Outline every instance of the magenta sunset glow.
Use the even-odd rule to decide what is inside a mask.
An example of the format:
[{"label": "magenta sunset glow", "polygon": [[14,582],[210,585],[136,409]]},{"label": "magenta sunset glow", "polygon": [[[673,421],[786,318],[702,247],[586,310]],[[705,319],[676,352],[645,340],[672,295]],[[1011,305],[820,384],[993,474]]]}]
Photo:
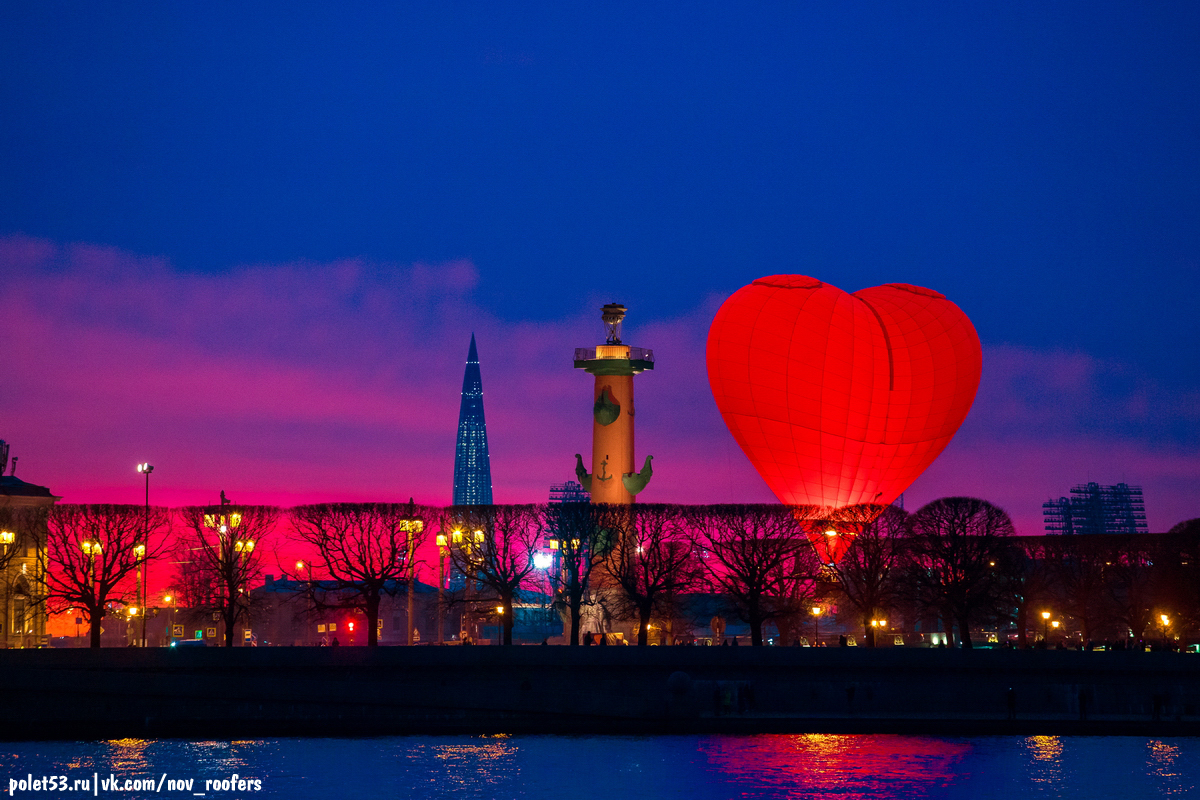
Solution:
[{"label": "magenta sunset glow", "polygon": [[[0,267],[9,278],[0,307],[8,375],[3,396],[5,435],[20,457],[22,478],[50,486],[68,502],[140,502],[141,483],[133,464],[154,459],[153,502],[171,505],[211,503],[222,488],[240,501],[289,505],[314,501],[407,500],[441,505],[450,501],[454,435],[468,320],[480,341],[497,502],[544,501],[549,484],[572,477],[572,453],[587,449],[590,435],[589,388],[570,367],[571,343],[598,338],[594,299],[547,322],[505,321],[480,304],[477,269],[470,261],[399,266],[348,261],[239,267],[222,276],[187,274],[166,261],[88,245],[63,246],[25,236],[0,240]],[[1145,442],[1111,443],[1075,421],[1073,408],[1096,393],[1111,366],[1082,354],[993,345],[985,349],[984,379],[974,410],[945,453],[908,493],[910,507],[949,494],[978,494],[1009,509],[1023,534],[1041,532],[1040,501],[1079,477],[1137,481],[1146,486],[1151,530],[1163,530],[1190,514],[1188,485],[1200,471],[1195,454],[1162,452]],[[687,502],[769,501],[773,499],[727,432],[711,399],[704,371],[704,337],[719,295],[683,315],[655,318],[653,308],[631,313],[630,336],[654,343],[662,365],[645,383],[639,403],[639,452],[657,454],[653,500]],[[1107,397],[1110,413],[1138,398]]]}]

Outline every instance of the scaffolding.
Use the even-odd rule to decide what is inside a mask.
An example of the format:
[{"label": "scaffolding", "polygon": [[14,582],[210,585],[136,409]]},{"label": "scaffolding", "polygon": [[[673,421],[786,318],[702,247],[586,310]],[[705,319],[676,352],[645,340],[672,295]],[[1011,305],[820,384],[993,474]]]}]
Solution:
[{"label": "scaffolding", "polygon": [[580,502],[585,503],[590,502],[590,494],[583,489],[582,485],[574,481],[568,481],[564,483],[550,485],[549,504],[556,504]]},{"label": "scaffolding", "polygon": [[1073,487],[1070,497],[1047,500],[1043,505],[1045,529],[1048,534],[1067,535],[1145,533],[1147,529],[1142,488],[1121,483],[1114,486],[1102,486],[1094,482]]}]

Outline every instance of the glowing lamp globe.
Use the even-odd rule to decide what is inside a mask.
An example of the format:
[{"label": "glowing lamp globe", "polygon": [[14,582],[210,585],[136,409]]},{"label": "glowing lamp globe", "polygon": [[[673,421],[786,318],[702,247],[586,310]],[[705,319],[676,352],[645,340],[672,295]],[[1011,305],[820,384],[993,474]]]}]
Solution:
[{"label": "glowing lamp globe", "polygon": [[848,293],[808,276],[777,275],[761,278],[735,292],[717,311],[707,339],[707,371],[716,404],[729,430],[773,493],[784,504],[809,507],[823,523],[811,532],[826,563],[836,563],[850,543],[826,522],[847,506],[891,504],[938,457],[965,419],[978,389],[982,365],[981,345],[973,325],[960,308],[936,291],[904,284],[890,284]]}]

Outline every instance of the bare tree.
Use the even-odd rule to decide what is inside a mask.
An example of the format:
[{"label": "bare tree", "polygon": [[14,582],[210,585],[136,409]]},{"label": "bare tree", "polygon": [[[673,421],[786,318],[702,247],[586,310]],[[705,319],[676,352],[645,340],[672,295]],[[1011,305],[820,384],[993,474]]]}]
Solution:
[{"label": "bare tree", "polygon": [[1110,557],[1106,552],[1106,545],[1095,536],[1046,536],[1046,555],[1056,588],[1055,595],[1056,605],[1079,624],[1082,637],[1085,642],[1093,637],[1095,631],[1104,627],[1112,617],[1111,600],[1106,583]]},{"label": "bare tree", "polygon": [[1018,632],[1018,646],[1022,649],[1028,648],[1028,631],[1031,620],[1036,622],[1036,617],[1030,617],[1051,600],[1053,592],[1053,576],[1047,557],[1045,537],[1013,537],[1001,551],[997,562],[1003,594],[1009,607],[1013,611]]},{"label": "bare tree", "polygon": [[752,646],[763,646],[763,626],[766,621],[795,614],[797,599],[793,586],[798,578],[811,579],[812,573],[801,576],[796,574],[797,554],[811,549],[791,510],[783,505],[718,505],[694,507],[688,510],[687,517],[697,545],[709,555],[701,561],[710,583],[729,598],[737,614],[749,624]]},{"label": "bare tree", "polygon": [[1155,623],[1154,611],[1164,593],[1164,567],[1171,556],[1157,539],[1150,539],[1143,534],[1106,536],[1105,581],[1112,620],[1126,630],[1119,631],[1123,639],[1130,631],[1135,641],[1143,640],[1147,630]]},{"label": "bare tree", "polygon": [[847,600],[857,611],[864,630],[864,638],[870,648],[876,646],[876,630],[871,621],[892,608],[903,589],[903,573],[908,541],[908,515],[901,509],[893,506],[861,505],[841,509],[839,520],[842,530],[849,526],[854,533],[853,541],[841,559],[831,567]]},{"label": "bare tree", "polygon": [[583,606],[590,603],[593,575],[603,562],[612,540],[609,519],[613,512],[612,507],[580,502],[559,503],[545,506],[545,527],[556,543],[557,562],[550,578],[562,607],[569,634],[569,645],[579,646]]},{"label": "bare tree", "polygon": [[[151,507],[148,525],[144,505],[56,505],[50,509],[47,521],[48,536],[45,573],[49,600],[56,606],[81,607],[89,624],[91,648],[101,646],[101,624],[110,601],[125,602],[126,592],[138,589],[130,579],[145,562],[157,558],[167,546],[162,533],[169,529],[169,514],[165,508]],[[151,544],[147,547],[146,533],[151,533]]]},{"label": "bare tree", "polygon": [[181,566],[179,582],[187,586],[199,601],[203,593],[207,593],[206,605],[211,604],[220,615],[225,627],[224,646],[233,647],[236,623],[248,619],[253,603],[249,585],[261,576],[263,553],[262,545],[274,532],[281,510],[270,506],[239,506],[223,503],[218,506],[184,507],[180,512],[185,525],[179,540],[180,552],[191,556]]},{"label": "bare tree", "polygon": [[670,601],[682,593],[696,589],[702,584],[703,570],[680,506],[660,504],[639,504],[612,510],[608,520],[614,536],[612,544],[605,557],[605,567],[616,588],[615,609],[619,617],[638,619],[638,645],[648,645],[648,629],[653,615],[663,616],[670,613]]},{"label": "bare tree", "polygon": [[474,601],[489,600],[499,603],[502,609],[503,644],[511,645],[514,620],[513,607],[521,586],[534,569],[533,554],[540,542],[544,531],[545,512],[543,506],[530,505],[457,506],[447,509],[441,530],[449,531],[448,552],[453,564],[466,578],[468,584],[476,583],[482,592]]},{"label": "bare tree", "polygon": [[920,604],[939,611],[946,620],[957,625],[962,648],[971,649],[970,626],[973,621],[1002,614],[1003,592],[997,567],[1005,543],[1015,532],[1010,518],[1003,510],[981,499],[964,497],[951,497],[932,501],[911,516],[912,534],[910,550],[911,558],[908,578]]},{"label": "bare tree", "polygon": [[[396,596],[401,583],[410,583],[416,568],[414,554],[428,537],[429,521],[437,512],[410,504],[320,504],[296,507],[290,510],[292,526],[299,541],[310,546],[317,554],[303,583],[305,596],[317,610],[348,609],[363,611],[367,618],[367,646],[377,646],[380,602],[383,595]],[[329,576],[326,580],[315,580],[313,572]]]}]

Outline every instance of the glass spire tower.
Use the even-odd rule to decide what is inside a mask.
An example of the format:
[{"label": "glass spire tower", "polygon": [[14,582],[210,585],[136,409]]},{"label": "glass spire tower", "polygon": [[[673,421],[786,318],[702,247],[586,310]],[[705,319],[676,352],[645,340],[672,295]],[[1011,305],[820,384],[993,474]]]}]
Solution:
[{"label": "glass spire tower", "polygon": [[491,505],[493,501],[489,454],[484,413],[482,383],[475,338],[472,333],[464,376],[455,454],[453,497],[453,505]]}]

